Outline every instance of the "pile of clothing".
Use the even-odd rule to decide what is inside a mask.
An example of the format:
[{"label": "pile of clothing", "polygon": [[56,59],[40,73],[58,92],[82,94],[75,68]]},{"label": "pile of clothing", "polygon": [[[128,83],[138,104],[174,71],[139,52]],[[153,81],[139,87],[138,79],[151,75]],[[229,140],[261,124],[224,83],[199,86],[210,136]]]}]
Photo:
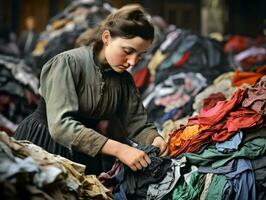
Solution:
[{"label": "pile of clothing", "polygon": [[231,70],[228,64],[226,55],[223,51],[223,45],[216,41],[196,34],[189,31],[175,28],[169,31],[157,46],[152,49],[132,70],[132,73],[137,86],[140,90],[142,94],[144,106],[147,108],[150,120],[155,122],[158,128],[160,129],[163,123],[169,119],[176,120],[185,116],[191,115],[193,111],[192,104],[196,95],[210,84],[218,75]]},{"label": "pile of clothing", "polygon": [[0,130],[4,131],[12,135],[16,128],[18,123],[19,123],[27,116],[32,113],[37,106],[38,98],[38,87],[39,81],[35,74],[32,71],[30,67],[25,64],[24,60],[10,56],[0,55]]},{"label": "pile of clothing", "polygon": [[102,21],[108,14],[115,9],[107,3],[101,3],[101,1],[91,0],[80,0],[78,1],[73,1],[70,5],[57,15],[50,19],[46,27],[46,30],[41,33],[38,41],[34,50],[32,54],[32,58],[28,61],[33,68],[36,73],[40,73],[42,67],[49,59],[62,52],[70,49],[74,48],[77,39],[86,29],[90,29]]},{"label": "pile of clothing", "polygon": [[109,172],[103,173],[99,176],[99,180],[112,191],[115,199],[148,199],[157,200],[162,199],[166,200],[171,199],[177,200],[188,199],[193,200],[202,199],[236,199],[253,200],[257,199],[261,200],[266,198],[266,116],[266,76],[262,76],[254,85],[243,88],[237,88],[228,100],[222,94],[211,96],[205,102],[198,115],[189,117],[188,123],[173,131],[170,135],[168,142],[170,150],[169,156],[165,157],[158,157],[158,149],[152,146],[147,146],[137,145],[136,147],[146,152],[151,159],[151,165],[144,169],[136,172],[131,171],[129,168],[117,161]]},{"label": "pile of clothing", "polygon": [[50,200],[55,199],[60,200],[67,199],[71,200],[78,199],[87,199],[108,200],[112,199],[112,195],[108,189],[104,187],[94,175],[84,175],[85,166],[71,161],[60,156],[50,154],[41,148],[27,141],[17,141],[10,137],[5,132],[0,132],[0,186],[1,188],[0,199],[41,199]]}]

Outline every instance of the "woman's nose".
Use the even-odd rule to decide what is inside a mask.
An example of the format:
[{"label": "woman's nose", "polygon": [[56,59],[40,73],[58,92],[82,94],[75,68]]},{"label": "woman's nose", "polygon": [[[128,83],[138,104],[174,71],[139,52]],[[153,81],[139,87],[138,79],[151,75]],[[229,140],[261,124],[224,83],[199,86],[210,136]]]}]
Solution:
[{"label": "woman's nose", "polygon": [[138,60],[138,56],[136,55],[130,55],[127,59],[127,63],[131,66],[135,65],[136,64]]}]

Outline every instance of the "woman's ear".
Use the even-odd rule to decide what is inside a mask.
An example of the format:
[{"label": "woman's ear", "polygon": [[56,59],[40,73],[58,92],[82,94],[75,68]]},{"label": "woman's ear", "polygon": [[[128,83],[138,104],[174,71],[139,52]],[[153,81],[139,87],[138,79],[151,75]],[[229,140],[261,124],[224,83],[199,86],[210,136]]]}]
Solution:
[{"label": "woman's ear", "polygon": [[108,46],[109,43],[111,39],[110,31],[109,30],[105,30],[102,34],[102,41],[104,45],[104,46]]}]

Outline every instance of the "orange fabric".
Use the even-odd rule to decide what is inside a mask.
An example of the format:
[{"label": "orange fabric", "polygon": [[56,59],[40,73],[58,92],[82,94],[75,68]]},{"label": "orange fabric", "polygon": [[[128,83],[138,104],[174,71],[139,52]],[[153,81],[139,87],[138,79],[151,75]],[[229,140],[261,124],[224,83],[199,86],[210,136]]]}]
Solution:
[{"label": "orange fabric", "polygon": [[183,127],[179,129],[171,134],[168,143],[169,141],[169,144],[170,156],[176,154],[176,153],[182,144],[188,140],[189,140],[200,133],[204,130],[205,130],[210,126],[198,125],[191,125],[193,126],[189,126]]},{"label": "orange fabric", "polygon": [[233,86],[237,86],[238,87],[245,83],[252,85],[256,83],[256,81],[262,77],[263,75],[263,74],[255,72],[243,72],[235,71],[233,76],[232,83]]},{"label": "orange fabric", "polygon": [[245,83],[252,85],[256,83],[258,79],[259,79],[263,76],[266,75],[266,65],[264,65],[256,69],[256,72],[245,72],[235,71],[233,77],[232,81],[232,85],[236,86],[240,86]]}]

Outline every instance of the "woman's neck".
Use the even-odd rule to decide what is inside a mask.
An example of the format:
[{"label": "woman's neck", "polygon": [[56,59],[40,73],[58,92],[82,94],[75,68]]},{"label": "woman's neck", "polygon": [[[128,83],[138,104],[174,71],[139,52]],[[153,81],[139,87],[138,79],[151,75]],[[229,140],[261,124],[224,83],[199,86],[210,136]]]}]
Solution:
[{"label": "woman's neck", "polygon": [[98,51],[96,51],[96,54],[99,64],[103,66],[107,66],[105,67],[109,66],[107,61],[105,57],[104,51],[105,51],[104,47],[102,48]]}]

